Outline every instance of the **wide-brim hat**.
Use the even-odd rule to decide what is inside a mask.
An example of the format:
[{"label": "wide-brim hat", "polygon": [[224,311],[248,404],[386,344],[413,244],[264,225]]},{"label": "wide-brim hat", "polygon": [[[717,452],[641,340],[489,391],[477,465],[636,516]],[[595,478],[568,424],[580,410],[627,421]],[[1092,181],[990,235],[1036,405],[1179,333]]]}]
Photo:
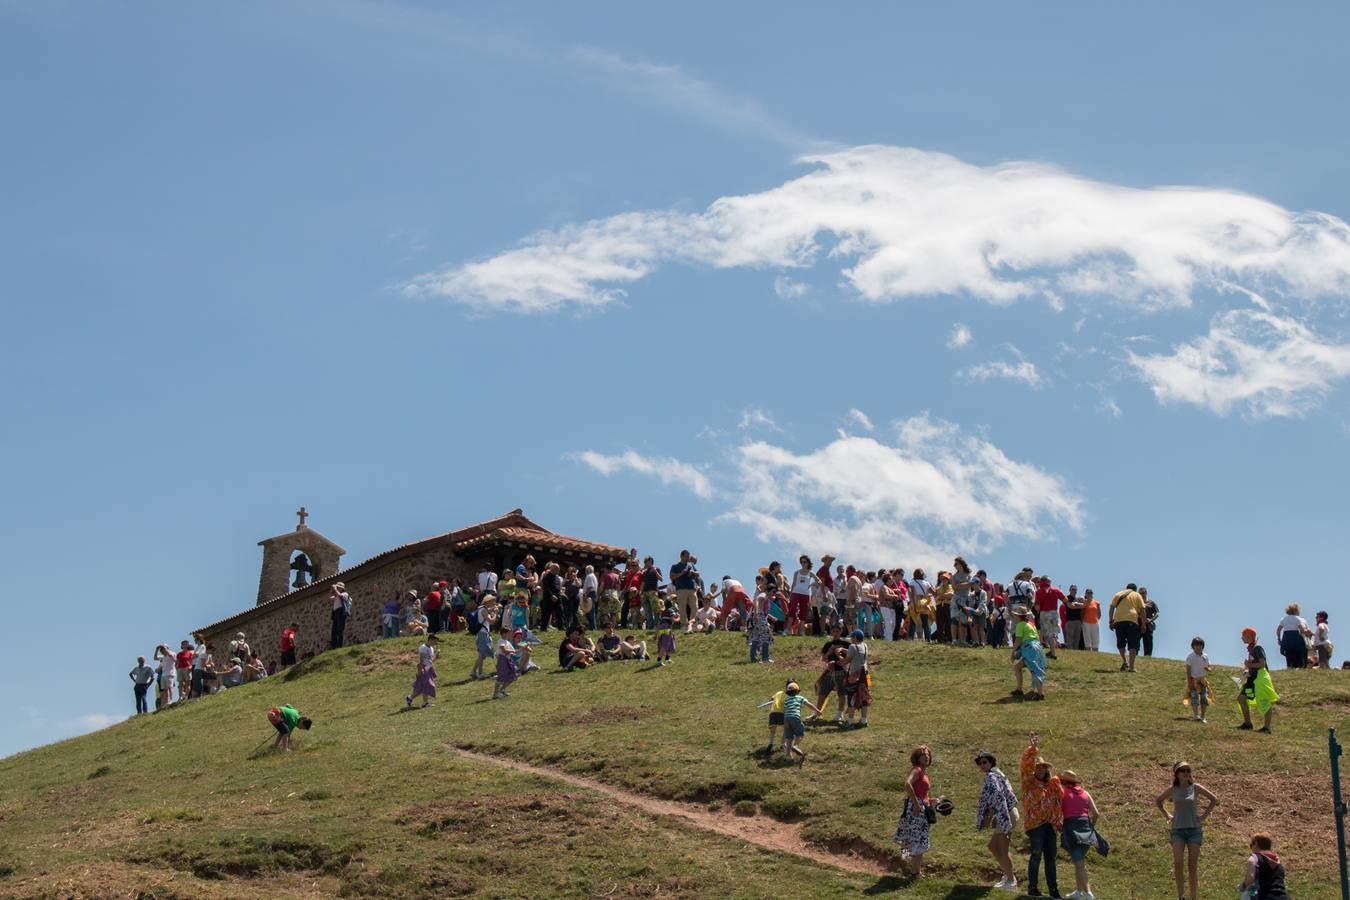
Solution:
[{"label": "wide-brim hat", "polygon": [[1062,771],[1059,777],[1062,782],[1076,784],[1081,784],[1080,779],[1074,771],[1070,769],[1067,769]]},{"label": "wide-brim hat", "polygon": [[945,797],[940,797],[934,805],[936,812],[943,816],[948,816],[955,810],[955,802]]},{"label": "wide-brim hat", "polygon": [[1044,766],[1046,768],[1051,768],[1050,763],[1042,756],[1037,756],[1032,767],[1037,768]]}]

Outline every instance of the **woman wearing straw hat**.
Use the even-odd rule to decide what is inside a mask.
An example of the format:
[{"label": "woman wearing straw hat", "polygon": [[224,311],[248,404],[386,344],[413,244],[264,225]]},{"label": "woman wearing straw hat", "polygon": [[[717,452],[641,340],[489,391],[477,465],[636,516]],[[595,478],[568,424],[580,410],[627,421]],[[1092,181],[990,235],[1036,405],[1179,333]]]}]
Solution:
[{"label": "woman wearing straw hat", "polygon": [[[1179,900],[1186,900],[1186,878],[1189,877],[1189,900],[1198,900],[1198,865],[1203,839],[1203,825],[1219,801],[1215,795],[1194,781],[1190,763],[1180,760],[1173,766],[1173,784],[1161,793],[1154,802],[1171,827],[1170,838],[1173,854],[1174,877]],[[1207,806],[1203,811],[1198,810],[1197,798],[1205,799]],[[1164,804],[1170,799],[1173,813],[1168,814]],[[1183,875],[1183,861],[1188,874]]]},{"label": "woman wearing straw hat", "polygon": [[1047,886],[1051,897],[1058,897],[1056,862],[1057,845],[1056,832],[1063,824],[1063,788],[1058,777],[1052,775],[1050,764],[1039,752],[1038,734],[1034,731],[1029,734],[1029,744],[1022,755],[1020,766],[1023,823],[1030,843],[1030,856],[1028,864],[1028,895],[1039,896],[1038,882],[1041,864],[1044,860]]},{"label": "woman wearing straw hat", "polygon": [[1103,856],[1109,848],[1104,838],[1094,828],[1100,812],[1090,794],[1083,787],[1074,770],[1067,769],[1061,772],[1059,778],[1063,792],[1062,809],[1064,818],[1060,844],[1069,854],[1075,868],[1076,890],[1067,895],[1066,900],[1095,900],[1089,885],[1086,858],[1088,850],[1095,847]]}]

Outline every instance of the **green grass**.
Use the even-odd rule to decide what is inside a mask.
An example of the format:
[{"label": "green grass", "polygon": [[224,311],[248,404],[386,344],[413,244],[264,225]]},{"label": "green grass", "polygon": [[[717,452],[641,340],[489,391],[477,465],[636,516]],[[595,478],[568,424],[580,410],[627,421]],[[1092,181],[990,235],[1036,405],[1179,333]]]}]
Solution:
[{"label": "green grass", "polygon": [[[468,637],[459,634],[442,648],[440,698],[431,710],[403,711],[416,641],[397,640],[325,654],[277,678],[0,761],[0,895],[236,896],[251,892],[288,896],[731,896],[895,894],[918,897],[977,897],[996,875],[972,820],[981,777],[970,760],[981,746],[994,750],[1011,778],[1028,729],[1039,731],[1046,757],[1078,772],[1104,812],[1100,827],[1114,845],[1110,858],[1090,860],[1094,889],[1103,897],[1173,897],[1166,827],[1151,806],[1176,759],[1186,757],[1223,802],[1207,829],[1202,871],[1204,896],[1227,896],[1238,881],[1247,835],[1262,828],[1274,832],[1296,897],[1335,894],[1335,842],[1326,763],[1326,727],[1342,722],[1350,705],[1350,683],[1341,672],[1275,672],[1283,698],[1272,737],[1236,731],[1235,689],[1224,673],[1212,679],[1219,697],[1208,726],[1190,722],[1180,702],[1185,677],[1180,662],[1145,659],[1136,675],[1121,674],[1110,655],[1060,654],[1046,703],[1010,703],[1007,653],[909,645],[875,645],[873,727],[862,731],[808,730],[808,764],[800,769],[754,755],[766,743],[765,714],[753,708],[790,677],[814,683],[818,640],[778,639],[773,666],[750,666],[738,635],[683,637],[672,667],[616,662],[578,673],[537,672],[517,682],[507,700],[492,702],[490,682],[465,682],[473,655]],[[810,840],[894,859],[893,831],[911,746],[923,742],[934,747],[933,790],[957,801],[957,812],[935,828],[928,878],[918,882],[856,874],[773,853],[612,802],[593,791],[464,759],[454,747],[527,761],[658,797],[709,805],[753,830],[762,815],[801,821]],[[291,754],[251,753],[270,733],[264,710],[287,700],[317,720]],[[1060,858],[1061,889],[1072,889],[1071,865]]]}]

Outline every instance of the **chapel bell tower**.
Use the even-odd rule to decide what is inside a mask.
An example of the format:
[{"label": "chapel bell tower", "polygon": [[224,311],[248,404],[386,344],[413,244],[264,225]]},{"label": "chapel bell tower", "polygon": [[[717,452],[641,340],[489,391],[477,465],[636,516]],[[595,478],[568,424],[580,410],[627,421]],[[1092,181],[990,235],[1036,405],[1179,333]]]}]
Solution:
[{"label": "chapel bell tower", "polygon": [[258,543],[264,549],[257,601],[258,605],[289,592],[306,586],[314,581],[334,574],[339,571],[339,560],[347,551],[304,524],[309,512],[302,506],[296,513],[300,521],[294,531],[268,538]]}]

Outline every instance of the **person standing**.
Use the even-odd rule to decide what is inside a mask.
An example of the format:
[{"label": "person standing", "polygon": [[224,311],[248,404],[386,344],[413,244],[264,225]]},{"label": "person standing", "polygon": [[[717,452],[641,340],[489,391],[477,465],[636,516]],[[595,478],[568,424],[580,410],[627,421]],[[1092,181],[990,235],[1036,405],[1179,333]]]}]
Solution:
[{"label": "person standing", "polygon": [[932,763],[932,751],[927,745],[918,745],[910,754],[911,770],[905,782],[906,797],[893,839],[902,849],[902,869],[913,878],[921,875],[923,857],[930,847],[929,797],[931,785],[927,772]]},{"label": "person standing", "polygon": [[196,634],[192,663],[192,698],[200,698],[206,694],[206,676],[208,653],[208,646],[203,635]]},{"label": "person standing", "polygon": [[419,696],[423,698],[422,708],[430,707],[437,694],[436,677],[434,663],[438,638],[436,633],[429,633],[419,647],[417,673],[410,694],[405,697],[406,706],[410,709],[415,698]]},{"label": "person standing", "polygon": [[746,639],[749,645],[751,664],[760,661],[771,664],[770,647],[773,640],[773,632],[769,617],[769,598],[766,592],[766,579],[762,576],[756,576],[757,592],[752,602],[746,629]]},{"label": "person standing", "polygon": [[972,610],[973,606],[972,593],[980,587],[967,561],[962,556],[954,558],[952,583],[953,589],[950,613],[952,625],[952,644],[962,646],[974,646],[972,627]]},{"label": "person standing", "polygon": [[1049,576],[1041,575],[1034,593],[1038,629],[1047,658],[1056,659],[1056,652],[1059,642],[1060,624],[1060,605],[1065,599],[1064,594],[1052,584]]},{"label": "person standing", "polygon": [[[561,628],[565,623],[562,605],[562,598],[564,590],[563,580],[557,563],[551,561],[546,563],[539,578],[540,599],[537,623],[539,633],[544,633],[554,624]],[[516,582],[519,591],[520,575],[517,571]]]},{"label": "person standing", "polygon": [[478,576],[478,589],[480,598],[490,594],[496,595],[498,591],[498,577],[491,563],[487,562],[482,565]]},{"label": "person standing", "polygon": [[[1198,900],[1198,866],[1203,840],[1203,825],[1219,802],[1214,794],[1193,780],[1192,768],[1188,762],[1180,761],[1173,766],[1173,783],[1156,798],[1155,804],[1170,826],[1170,842],[1172,847],[1174,880],[1179,900],[1186,898],[1186,882],[1189,877],[1189,900]],[[1197,798],[1205,800],[1207,805],[1203,811],[1199,811]],[[1167,812],[1164,804],[1170,800],[1173,813]]]},{"label": "person standing", "polygon": [[155,650],[152,658],[157,668],[157,681],[158,691],[156,705],[156,711],[167,707],[171,704],[174,679],[175,657],[166,644],[161,644]]},{"label": "person standing", "polygon": [[580,611],[586,618],[587,627],[592,631],[596,630],[599,621],[600,583],[599,576],[596,575],[593,565],[586,565],[581,586],[581,596]]},{"label": "person standing", "polygon": [[1065,615],[1064,641],[1067,649],[1075,650],[1082,649],[1085,645],[1083,633],[1083,611],[1085,604],[1084,599],[1078,595],[1078,588],[1076,584],[1071,584],[1064,599]]},{"label": "person standing", "polygon": [[894,581],[889,572],[883,571],[879,572],[875,584],[877,600],[881,619],[881,639],[886,642],[893,641],[897,614],[898,593],[895,589]]},{"label": "person standing", "polygon": [[1063,827],[1063,789],[1059,778],[1051,775],[1050,763],[1039,753],[1038,735],[1033,730],[1029,737],[1029,744],[1022,755],[1020,768],[1022,795],[1023,822],[1030,844],[1030,856],[1028,865],[1027,894],[1039,897],[1039,873],[1043,861],[1047,886],[1051,897],[1059,896],[1056,868],[1057,841],[1056,832]]},{"label": "person standing", "polygon": [[1316,624],[1315,628],[1314,647],[1317,653],[1318,665],[1319,669],[1326,670],[1331,667],[1331,658],[1335,648],[1329,637],[1329,617],[1327,611],[1318,611],[1315,617]]},{"label": "person standing", "polygon": [[868,714],[871,702],[868,665],[870,650],[864,639],[864,634],[860,628],[850,634],[850,645],[845,656],[846,676],[845,690],[848,703],[847,717],[843,727],[853,727],[854,714],[858,713],[860,717],[856,727],[863,728],[868,726]]},{"label": "person standing", "polygon": [[193,659],[193,653],[192,644],[187,640],[181,640],[180,648],[175,655],[175,673],[179,702],[191,698],[191,675]]},{"label": "person standing", "polygon": [[809,557],[804,555],[799,558],[800,568],[794,572],[791,582],[788,604],[788,617],[787,634],[792,635],[801,635],[806,628],[810,613],[811,599],[813,592],[813,583],[816,577]]},{"label": "person standing", "polygon": [[146,697],[149,687],[155,680],[155,671],[147,665],[144,657],[140,655],[137,659],[137,665],[129,672],[129,676],[133,683],[134,696],[137,715],[149,712]]},{"label": "person standing", "polygon": [[1266,654],[1262,646],[1256,643],[1257,631],[1250,627],[1243,630],[1241,634],[1247,653],[1244,665],[1248,677],[1240,693],[1239,700],[1244,720],[1238,728],[1244,730],[1253,730],[1250,704],[1255,703],[1264,720],[1260,733],[1270,734],[1274,705],[1279,699],[1268,670]]},{"label": "person standing", "polygon": [[812,635],[822,635],[827,633],[831,620],[830,605],[834,603],[835,583],[829,567],[836,557],[827,553],[821,559],[821,566],[816,572],[816,579],[813,583],[814,588],[811,599],[812,617]]},{"label": "person standing", "polygon": [[1092,652],[1100,652],[1100,603],[1095,599],[1092,589],[1087,588],[1083,596],[1083,641],[1085,649]]},{"label": "person standing", "polygon": [[921,634],[925,642],[931,642],[931,619],[929,607],[933,601],[934,591],[932,584],[926,580],[925,569],[917,568],[912,571],[909,586],[909,596],[911,624],[910,639],[917,640]]},{"label": "person standing", "polygon": [[1121,671],[1135,671],[1135,661],[1140,648],[1141,628],[1145,615],[1144,601],[1135,584],[1130,582],[1124,589],[1113,596],[1108,609],[1109,628],[1115,632],[1117,648],[1121,658]]},{"label": "person standing", "polygon": [[428,620],[428,634],[438,634],[442,629],[442,610],[444,603],[444,598],[439,585],[433,584],[423,598],[422,609]]},{"label": "person standing", "polygon": [[1059,777],[1063,791],[1062,805],[1063,821],[1061,844],[1071,858],[1075,870],[1076,890],[1068,895],[1068,900],[1096,900],[1090,888],[1086,863],[1087,852],[1094,847],[1104,853],[1107,847],[1105,841],[1094,829],[1100,814],[1091,795],[1081,784],[1074,770],[1065,769]]},{"label": "person standing", "polygon": [[1291,603],[1286,608],[1286,614],[1277,626],[1276,636],[1281,655],[1285,657],[1287,668],[1306,668],[1308,653],[1307,639],[1312,637],[1313,633],[1304,619],[1300,616],[1301,610],[1298,603]]},{"label": "person standing", "polygon": [[643,621],[641,627],[645,630],[649,630],[655,627],[657,616],[661,608],[658,593],[663,574],[659,568],[655,566],[653,557],[647,556],[643,561],[641,601]]},{"label": "person standing", "polygon": [[1144,613],[1141,631],[1141,640],[1144,656],[1149,657],[1153,656],[1154,636],[1156,629],[1156,624],[1160,614],[1159,608],[1156,602],[1149,598],[1147,588],[1141,586],[1139,593],[1144,602]]},{"label": "person standing", "polygon": [[296,643],[298,632],[298,623],[292,622],[287,628],[283,629],[279,644],[281,666],[290,666],[296,664]]},{"label": "person standing", "polygon": [[336,649],[344,646],[346,624],[351,614],[352,608],[352,600],[346,590],[344,582],[335,582],[330,589],[331,611],[331,628],[329,649]]},{"label": "person standing", "polygon": [[1045,685],[1047,665],[1046,660],[1037,629],[1031,624],[1032,615],[1031,611],[1019,606],[1012,611],[1018,622],[1014,629],[1013,666],[1017,684],[1012,696],[1023,697],[1023,671],[1030,671],[1032,692],[1025,695],[1028,700],[1041,701],[1045,699]]},{"label": "person standing", "polygon": [[996,862],[1003,877],[993,888],[1000,890],[1015,891],[1018,885],[1010,852],[1011,835],[1017,818],[1017,798],[1007,777],[997,766],[995,755],[987,750],[980,750],[974,761],[984,774],[976,817],[977,831],[989,826],[991,833],[988,847]]},{"label": "person standing", "polygon": [[692,619],[697,606],[698,573],[696,567],[696,560],[688,549],[680,551],[679,561],[671,566],[669,574],[670,580],[675,590],[677,606],[683,611],[686,620]]}]

